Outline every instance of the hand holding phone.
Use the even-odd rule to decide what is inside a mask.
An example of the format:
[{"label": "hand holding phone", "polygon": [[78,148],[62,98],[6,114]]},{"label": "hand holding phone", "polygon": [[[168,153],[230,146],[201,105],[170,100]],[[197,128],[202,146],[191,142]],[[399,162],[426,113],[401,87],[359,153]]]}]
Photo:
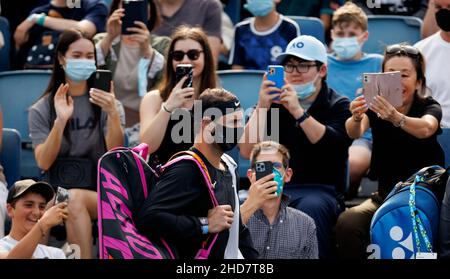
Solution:
[{"label": "hand holding phone", "polygon": [[122,0],[122,4],[124,11],[124,16],[122,19],[122,34],[127,35],[132,34],[132,32],[127,31],[127,28],[136,26],[134,22],[139,21],[145,23],[147,22],[147,13],[148,9],[146,0]]},{"label": "hand holding phone", "polygon": [[402,97],[401,74],[398,70],[394,72],[376,73],[363,73],[363,92],[366,103],[370,106],[374,98],[379,95],[384,97],[393,107],[401,107],[403,102]]},{"label": "hand holding phone", "polygon": [[[267,79],[275,83],[275,87],[279,88],[280,90],[284,85],[284,70],[283,66],[279,65],[269,65],[267,69]],[[272,92],[269,94],[281,94],[278,92]],[[279,96],[273,99],[274,100],[280,100]]]},{"label": "hand holding phone", "polygon": [[58,186],[56,194],[55,199],[54,205],[56,205],[63,202],[69,202],[70,194],[69,190],[66,189]]},{"label": "hand holding phone", "polygon": [[193,79],[193,68],[191,64],[178,64],[176,68],[176,79],[177,83],[185,76],[187,76],[187,78],[183,84],[181,88],[192,87]]},{"label": "hand holding phone", "polygon": [[93,88],[96,88],[102,90],[106,92],[110,92],[111,91],[111,87],[112,75],[111,71],[107,70],[98,70],[93,74],[95,75],[94,78]]}]

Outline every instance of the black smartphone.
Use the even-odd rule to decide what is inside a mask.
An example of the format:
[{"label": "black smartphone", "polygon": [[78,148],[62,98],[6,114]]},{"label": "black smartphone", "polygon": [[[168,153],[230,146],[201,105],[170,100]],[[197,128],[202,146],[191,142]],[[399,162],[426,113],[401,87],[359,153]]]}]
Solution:
[{"label": "black smartphone", "polygon": [[134,21],[140,21],[146,24],[147,20],[148,11],[147,4],[147,0],[123,0],[122,4],[124,11],[124,16],[122,19],[122,34],[127,35],[134,33],[127,31],[127,28],[132,27],[136,27]]},{"label": "black smartphone", "polygon": [[268,175],[273,173],[273,163],[270,161],[260,161],[255,163],[256,180],[258,180]]},{"label": "black smartphone", "polygon": [[69,202],[69,190],[66,189],[58,186],[55,199],[55,205],[64,202]]},{"label": "black smartphone", "polygon": [[191,64],[179,64],[176,68],[176,77],[177,83],[185,76],[187,76],[187,78],[185,82],[183,84],[182,88],[188,87],[192,87],[193,77],[193,68]]},{"label": "black smartphone", "polygon": [[111,90],[111,84],[112,76],[112,72],[108,70],[97,70],[94,74],[94,82],[92,87],[98,89],[108,92],[112,91]]}]

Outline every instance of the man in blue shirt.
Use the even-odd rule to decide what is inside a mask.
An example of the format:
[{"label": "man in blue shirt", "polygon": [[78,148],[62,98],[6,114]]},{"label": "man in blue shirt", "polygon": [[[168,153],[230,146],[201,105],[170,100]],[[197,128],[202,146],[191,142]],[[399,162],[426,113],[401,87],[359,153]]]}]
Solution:
[{"label": "man in blue shirt", "polygon": [[[337,10],[333,16],[331,36],[333,40],[331,47],[334,52],[328,55],[328,72],[327,81],[330,87],[340,94],[345,96],[352,100],[354,99],[358,89],[362,87],[362,73],[381,72],[382,56],[377,54],[367,54],[362,52],[361,47],[368,38],[367,24],[368,25],[367,17],[361,9],[351,2],[347,2],[346,4]],[[372,138],[370,130],[360,139],[355,140],[349,150],[349,160],[350,182],[349,188],[347,192],[347,198],[352,198],[356,196],[361,180],[366,174],[370,166],[370,162],[372,146]]]},{"label": "man in blue shirt", "polygon": [[300,33],[298,24],[294,21],[278,13],[275,8],[275,4],[280,2],[280,0],[247,0],[245,7],[255,16],[237,24],[235,29],[234,42],[231,48],[229,65],[230,63],[233,69],[243,69],[266,70],[267,66],[273,64],[278,64],[276,58],[286,47],[290,41],[297,37]]}]

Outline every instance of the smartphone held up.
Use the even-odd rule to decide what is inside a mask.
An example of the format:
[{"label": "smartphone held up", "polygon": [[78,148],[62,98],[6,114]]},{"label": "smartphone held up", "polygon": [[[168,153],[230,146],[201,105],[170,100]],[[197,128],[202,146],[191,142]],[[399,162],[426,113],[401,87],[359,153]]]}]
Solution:
[{"label": "smartphone held up", "polygon": [[392,106],[397,107],[402,106],[403,102],[402,97],[401,74],[398,70],[394,72],[374,73],[363,73],[363,92],[366,102],[370,105],[375,97],[379,95],[384,97]]},{"label": "smartphone held up", "polygon": [[192,87],[193,79],[193,66],[190,64],[178,64],[176,68],[176,78],[177,84],[183,77],[187,76],[187,78],[183,84],[181,88]]},{"label": "smartphone held up", "polygon": [[[284,70],[283,66],[279,65],[269,65],[267,69],[267,79],[275,83],[275,85],[274,86],[280,89],[284,86]],[[278,101],[280,100],[279,96],[278,96],[272,100]],[[280,95],[280,93],[278,92],[272,92],[269,94],[276,94]]]},{"label": "smartphone held up", "polygon": [[127,28],[132,27],[136,27],[134,21],[139,21],[145,23],[147,22],[147,17],[148,11],[147,4],[147,0],[123,0],[122,4],[124,11],[124,16],[122,19],[122,35],[128,35],[133,33],[128,31],[127,32]]}]

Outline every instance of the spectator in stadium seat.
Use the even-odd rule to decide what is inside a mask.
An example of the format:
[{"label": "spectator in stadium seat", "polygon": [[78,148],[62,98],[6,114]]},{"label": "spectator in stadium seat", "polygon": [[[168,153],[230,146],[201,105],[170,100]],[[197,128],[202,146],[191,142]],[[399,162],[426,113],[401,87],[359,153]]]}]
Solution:
[{"label": "spectator in stadium seat", "polygon": [[[111,92],[106,92],[92,87],[93,77],[92,73],[96,70],[94,42],[78,30],[70,29],[62,33],[58,42],[53,72],[48,87],[41,98],[29,110],[29,127],[37,165],[43,170],[57,178],[64,174],[65,181],[86,176],[83,182],[88,185],[68,185],[70,192],[69,210],[70,216],[66,222],[67,237],[69,244],[76,244],[80,246],[82,258],[90,258],[92,254],[92,232],[91,220],[97,219],[97,195],[96,191],[97,161],[106,151],[112,148],[123,145],[123,126],[125,122],[123,108],[120,102],[115,99],[113,83],[111,87]],[[50,183],[57,184],[51,180],[56,178],[49,177]],[[73,161],[80,163],[73,167]]]},{"label": "spectator in stadium seat", "polygon": [[274,64],[278,64],[276,58],[286,47],[290,41],[300,35],[299,25],[296,22],[280,14],[276,10],[276,6],[281,0],[247,0],[245,8],[251,12],[254,17],[249,18],[237,24],[235,28],[234,37],[234,42],[231,48],[229,64],[232,65],[232,69],[243,69],[266,70],[268,65]]},{"label": "spectator in stadium seat", "polygon": [[61,249],[40,244],[49,232],[51,228],[61,223],[68,218],[67,202],[65,202],[54,205],[46,210],[46,205],[52,200],[54,193],[52,186],[45,182],[36,182],[30,179],[15,182],[8,193],[7,204],[7,210],[12,222],[10,234],[0,239],[0,259],[29,259],[33,258],[41,259],[45,258],[50,259],[65,259],[66,257],[64,253]]},{"label": "spectator in stadium seat", "polygon": [[[18,51],[16,59],[19,67],[23,67],[24,63],[26,68],[50,68],[53,66],[54,52],[58,38],[61,32],[70,28],[76,28],[86,33],[87,37],[91,38],[98,32],[104,32],[107,13],[107,5],[101,0],[83,0],[77,1],[53,0],[45,5],[37,7],[31,11],[30,16],[18,26],[14,33],[15,46]],[[78,4],[81,6],[69,6],[69,4]]]},{"label": "spectator in stadium seat", "polygon": [[369,234],[371,218],[397,182],[404,181],[421,168],[432,165],[444,166],[444,154],[436,136],[441,133],[440,123],[442,116],[442,111],[439,103],[429,96],[425,95],[427,88],[424,57],[418,49],[409,45],[399,44],[387,46],[382,66],[383,72],[400,71],[402,75],[401,83],[403,105],[395,108],[381,96],[377,96],[371,104],[367,103],[363,96],[359,96],[349,105],[352,115],[346,122],[346,129],[351,138],[360,138],[368,128],[372,127],[373,143],[373,149],[370,168],[372,173],[378,180],[378,192],[358,206],[350,208],[341,214],[336,225],[336,236],[338,248],[338,256],[342,258],[355,258],[362,259],[367,258],[366,248],[370,240]]},{"label": "spectator in stadium seat", "polygon": [[427,70],[425,74],[427,81],[427,85],[431,90],[432,95],[441,105],[443,114],[441,124],[445,128],[450,128],[450,80],[446,74],[450,68],[450,4],[450,0],[434,0],[435,10],[435,16],[439,31],[433,35],[415,44],[416,47],[422,52],[427,63]]},{"label": "spectator in stadium seat", "polygon": [[366,14],[371,15],[395,15],[414,16],[423,19],[425,15],[427,8],[429,0],[414,0],[416,1],[408,0],[385,1],[375,0],[350,0],[363,9]]},{"label": "spectator in stadium seat", "polygon": [[[273,141],[265,141],[254,146],[250,156],[250,162],[251,168],[247,172],[247,176],[252,183],[249,189],[249,196],[241,206],[241,217],[244,224],[246,224],[249,230],[255,247],[259,253],[259,258],[264,259],[318,259],[318,248],[316,232],[316,227],[313,219],[304,213],[298,210],[288,206],[289,201],[289,197],[283,194],[283,190],[284,184],[289,182],[293,174],[292,170],[289,166],[289,161],[290,157],[289,152],[283,145]],[[269,161],[273,163],[273,173],[256,181],[256,162]]]},{"label": "spectator in stadium seat", "polygon": [[149,17],[147,22],[138,23],[133,29],[134,35],[121,35],[121,19],[124,15],[124,10],[122,7],[122,0],[113,0],[110,7],[110,12],[106,28],[108,32],[98,34],[93,38],[96,43],[97,59],[97,63],[101,68],[110,70],[112,71],[116,97],[125,107],[126,125],[129,142],[139,142],[139,126],[132,127],[139,122],[139,108],[142,97],[151,89],[155,88],[161,81],[166,52],[170,43],[170,38],[163,36],[157,36],[151,33],[154,28],[159,24],[158,12],[153,0],[148,0],[149,13]]},{"label": "spectator in stadium seat", "polygon": [[[5,222],[6,218],[6,202],[8,193],[7,184],[5,177],[3,173],[3,168],[0,164],[0,237],[3,237],[5,232],[4,229]],[[0,149],[1,151],[2,141],[3,119],[3,115],[0,106]]]},{"label": "spectator in stadium seat", "polygon": [[[264,135],[270,135],[270,139],[278,141],[289,149],[291,154],[291,167],[295,173],[290,183],[286,185],[284,192],[291,197],[290,206],[302,211],[314,219],[316,224],[320,258],[332,257],[330,237],[337,218],[344,208],[343,199],[346,185],[348,152],[351,141],[345,130],[345,120],[351,116],[349,109],[349,100],[329,88],[325,80],[327,73],[327,56],[325,46],[318,40],[311,36],[301,35],[290,42],[285,51],[277,57],[284,68],[286,84],[280,89],[273,87],[274,83],[264,77],[259,94],[258,103],[245,128],[245,138],[239,146],[242,156],[248,158],[255,142],[267,140]],[[279,116],[278,123],[272,121],[277,121],[277,111]],[[267,131],[263,134],[264,126]],[[278,101],[272,99],[280,97]],[[279,141],[276,137],[279,132]]]},{"label": "spectator in stadium seat", "polygon": [[331,18],[334,11],[342,4],[343,0],[302,0],[300,6],[298,0],[282,0],[280,4],[277,7],[278,12],[284,15],[290,15],[311,17],[315,17],[320,19],[323,23],[326,34],[327,34],[331,25]]},{"label": "spectator in stadium seat", "polygon": [[221,39],[222,5],[219,0],[156,0],[156,3],[162,16],[162,24],[154,30],[154,34],[162,36],[171,36],[174,30],[181,25],[187,25],[191,27],[201,27],[207,35],[209,44],[215,60],[215,65],[217,64],[221,47]]},{"label": "spectator in stadium seat", "polygon": [[[155,164],[166,163],[171,156],[179,151],[186,150],[193,145],[194,135],[194,126],[188,131],[183,131],[185,137],[180,136],[175,138],[172,137],[172,130],[177,128],[179,122],[188,120],[193,124],[193,118],[190,112],[193,107],[194,100],[197,100],[202,92],[208,88],[216,88],[217,80],[212,53],[207,37],[201,28],[192,28],[185,26],[180,26],[173,34],[164,71],[163,80],[159,90],[154,90],[145,95],[141,102],[140,113],[141,126],[140,135],[141,142],[147,143],[151,154],[151,162]],[[193,65],[193,78],[192,87],[181,88],[186,78],[184,78],[177,83],[176,76],[176,67],[180,64],[189,64]]]},{"label": "spectator in stadium seat", "polygon": [[[362,73],[381,72],[382,55],[376,54],[369,54],[361,52],[362,46],[367,41],[369,34],[367,30],[368,22],[366,14],[358,6],[348,1],[345,5],[336,10],[333,15],[331,35],[332,41],[331,48],[334,52],[328,55],[328,74],[327,79],[328,85],[340,94],[354,100],[357,89],[362,87]],[[366,175],[369,168],[372,148],[372,139],[370,131],[367,131],[362,138],[353,141],[352,145],[349,149],[349,168],[350,182],[346,197],[350,199],[355,197],[357,193],[361,179]]]}]

